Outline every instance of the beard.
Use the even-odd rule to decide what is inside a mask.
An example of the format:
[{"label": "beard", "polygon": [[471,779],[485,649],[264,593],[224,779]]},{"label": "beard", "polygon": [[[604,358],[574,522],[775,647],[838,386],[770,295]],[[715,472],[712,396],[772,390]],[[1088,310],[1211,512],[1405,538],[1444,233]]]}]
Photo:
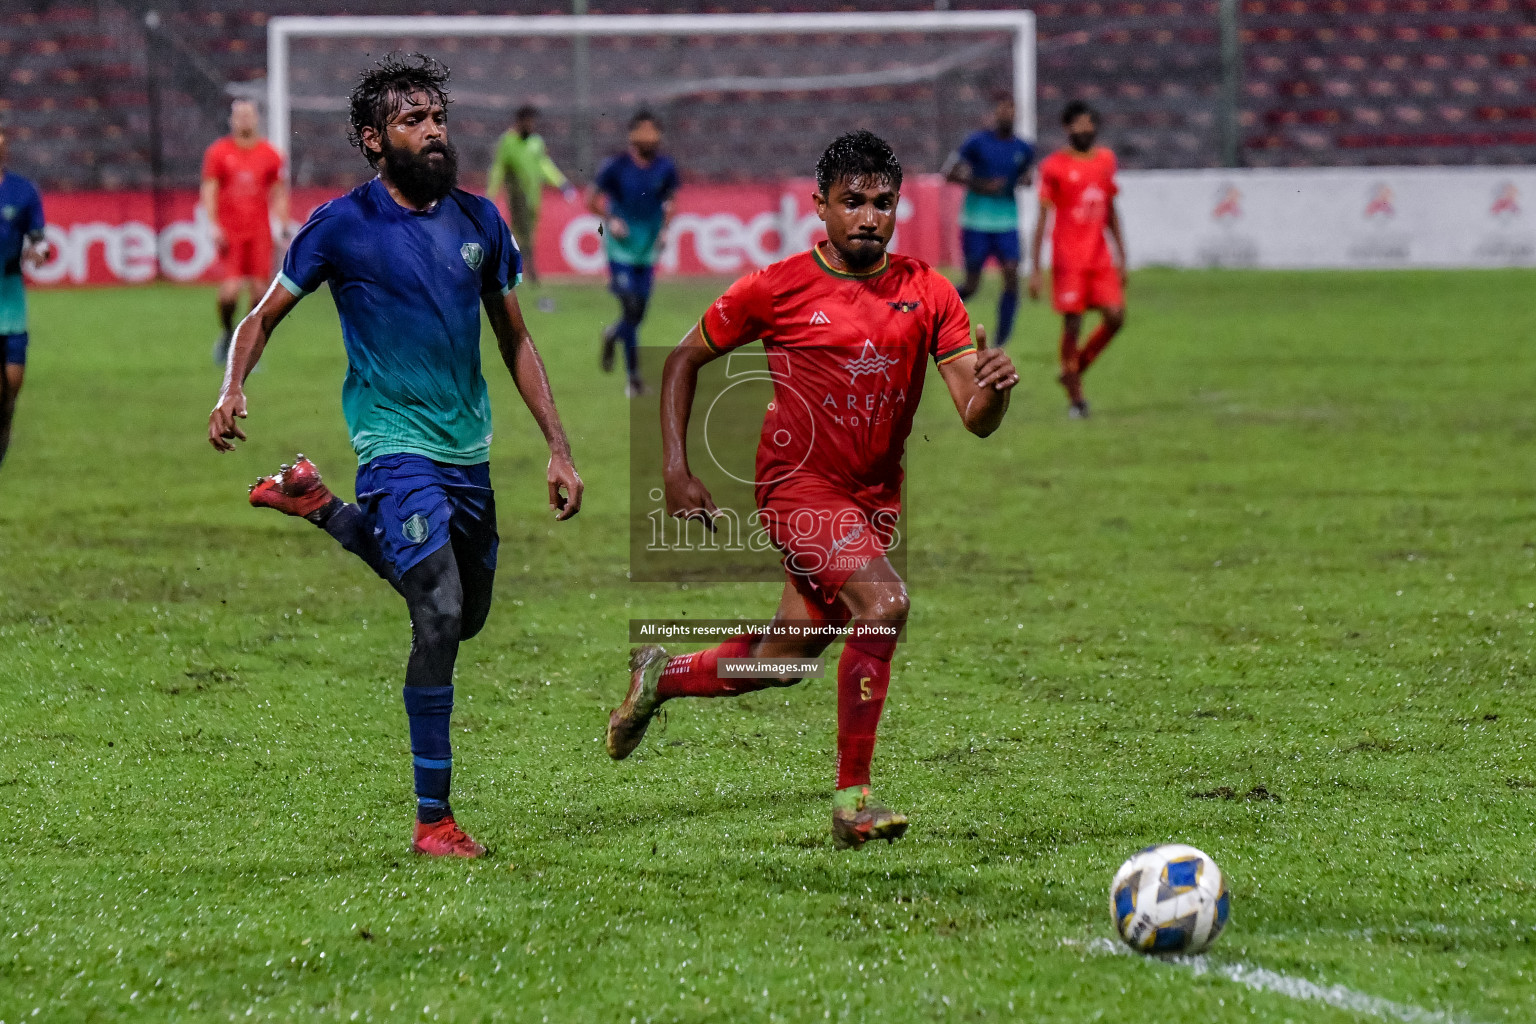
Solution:
[{"label": "beard", "polygon": [[419,207],[426,207],[444,198],[457,185],[458,165],[456,148],[447,140],[429,143],[419,154],[390,145],[386,140],[382,153],[385,172],[389,180],[408,201]]},{"label": "beard", "polygon": [[1068,138],[1070,145],[1079,152],[1088,152],[1093,145],[1096,138],[1096,132],[1081,132],[1079,133],[1069,133]]}]

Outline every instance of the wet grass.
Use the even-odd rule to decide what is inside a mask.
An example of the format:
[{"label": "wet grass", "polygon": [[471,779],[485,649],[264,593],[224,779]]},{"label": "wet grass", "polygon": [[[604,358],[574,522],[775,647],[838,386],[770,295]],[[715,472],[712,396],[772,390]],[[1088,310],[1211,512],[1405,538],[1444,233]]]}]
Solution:
[{"label": "wet grass", "polygon": [[[1527,273],[1265,274],[1144,272],[1131,285],[1129,328],[1088,382],[1096,418],[1069,423],[1051,382],[1055,327],[1047,311],[1026,309],[1014,354],[1026,376],[1006,426],[986,443],[967,436],[934,386],[909,448],[912,638],[900,651],[876,767],[881,794],[914,817],[899,845],[837,854],[827,837],[835,697],[827,680],[731,701],[679,704],[633,759],[614,766],[599,744],[606,711],[621,693],[628,618],[766,616],[777,587],[627,582],[627,417],[618,382],[596,373],[596,335],[613,301],[595,288],[551,288],[561,312],[531,315],[589,486],[589,507],[569,525],[547,518],[537,434],[500,369],[489,374],[499,427],[493,462],[503,538],[497,605],[484,635],[464,648],[458,679],[456,809],[495,855],[477,865],[425,863],[406,855],[411,778],[399,687],[408,627],[396,596],[311,527],[245,507],[244,484],[302,449],[346,489],[351,462],[338,404],[342,360],[333,311],[323,294],[301,305],[251,384],[250,445],[221,459],[202,440],[217,377],[208,361],[210,294],[158,287],[35,295],[33,356],[12,455],[0,472],[0,791],[11,812],[0,827],[0,1020],[824,1020],[1355,1020],[1357,1015],[1137,958],[1094,956],[1090,940],[1111,935],[1105,888],[1121,859],[1149,842],[1187,840],[1215,855],[1232,879],[1235,921],[1212,955],[1475,1020],[1536,1019],[1536,766],[1531,638],[1536,627],[1536,521],[1532,515],[1536,307],[1510,300],[1530,286]],[[678,337],[717,287],[664,283],[647,338]]]}]

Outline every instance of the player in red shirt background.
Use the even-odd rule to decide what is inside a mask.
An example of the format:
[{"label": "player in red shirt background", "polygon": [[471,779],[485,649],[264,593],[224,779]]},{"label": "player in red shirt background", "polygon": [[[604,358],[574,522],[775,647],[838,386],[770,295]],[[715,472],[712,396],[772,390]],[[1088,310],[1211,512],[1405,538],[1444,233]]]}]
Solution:
[{"label": "player in red shirt background", "polygon": [[[1123,295],[1127,265],[1122,227],[1115,200],[1118,189],[1115,179],[1117,164],[1112,150],[1094,145],[1099,122],[1098,112],[1081,100],[1068,103],[1061,118],[1070,146],[1051,154],[1040,165],[1039,209],[1031,249],[1030,298],[1037,299],[1042,288],[1041,251],[1048,214],[1053,214],[1052,247],[1053,306],[1064,317],[1060,346],[1061,382],[1070,400],[1069,415],[1084,419],[1089,413],[1080,379],[1123,325],[1125,316]],[[1089,308],[1101,312],[1101,323],[1081,348],[1077,347],[1084,314]],[[1114,257],[1106,243],[1106,231],[1114,244]]]},{"label": "player in red shirt background", "polygon": [[[895,227],[903,171],[887,143],[865,130],[837,138],[817,162],[815,204],[829,240],[735,282],[666,359],[661,393],[665,495],[669,515],[710,521],[719,512],[705,484],[689,469],[685,440],[700,367],[735,348],[762,339],[774,380],[775,399],[765,417],[756,464],[755,498],[773,544],[782,552],[787,579],[773,623],[850,624],[851,630],[838,664],[837,778],[832,830],[839,847],[904,835],[908,818],[875,803],[870,796],[870,764],[890,676],[891,659],[909,608],[908,591],[886,555],[900,505],[903,452],[930,358],[935,362],[967,430],[985,437],[1001,424],[1018,373],[1002,350],[987,350],[982,327],[971,342],[969,317],[953,284],[926,264],[885,250]],[[790,637],[741,634],[714,648],[674,657],[654,645],[632,651],[630,689],[610,718],[607,740],[610,756],[622,760],[639,744],[656,709],[671,697],[736,695],[799,682],[795,677],[722,675],[720,658],[816,658],[832,643],[830,636]]]},{"label": "player in red shirt background", "polygon": [[217,303],[221,332],[213,353],[215,363],[225,364],[234,326],[235,313],[242,288],[246,289],[250,306],[259,299],[273,276],[274,244],[270,217],[275,211],[285,237],[292,233],[283,158],[276,149],[258,135],[259,117],[255,103],[237,99],[231,104],[230,134],[214,142],[205,152],[202,171],[201,200],[222,264]]}]

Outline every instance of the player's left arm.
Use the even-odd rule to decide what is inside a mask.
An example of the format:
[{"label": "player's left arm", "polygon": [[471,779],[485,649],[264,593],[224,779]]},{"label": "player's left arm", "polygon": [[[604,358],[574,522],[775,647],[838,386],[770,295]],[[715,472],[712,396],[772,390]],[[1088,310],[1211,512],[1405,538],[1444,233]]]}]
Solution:
[{"label": "player's left arm", "polygon": [[940,364],[939,369],[966,430],[980,437],[986,437],[995,431],[1001,423],[1009,405],[1011,391],[1020,378],[1007,354],[1003,350],[986,348],[986,329],[979,323],[976,327],[976,348]]},{"label": "player's left arm", "polygon": [[948,280],[939,280],[930,292],[934,310],[931,351],[966,430],[984,438],[998,428],[1008,407],[1011,389],[1018,383],[1018,375],[1009,357],[1002,350],[988,349],[985,327],[976,324],[974,343],[971,337],[971,322],[959,294]]},{"label": "player's left arm", "polygon": [[577,514],[581,507],[584,485],[574,465],[568,440],[557,410],[545,367],[525,324],[515,293],[509,290],[504,295],[494,292],[487,292],[482,299],[502,357],[523,400],[536,420],[547,442],[550,453],[547,476],[550,507],[555,510],[557,520],[566,520]]},{"label": "player's left arm", "polygon": [[52,254],[51,247],[46,238],[46,224],[41,199],[34,194],[25,229],[22,261],[28,268],[36,268],[47,262]]},{"label": "player's left arm", "polygon": [[1126,250],[1121,219],[1119,214],[1117,201],[1111,197],[1108,206],[1108,213],[1106,221],[1106,228],[1114,245],[1116,252],[1116,260],[1122,286],[1128,281],[1128,268]]},{"label": "player's left arm", "polygon": [[655,256],[659,258],[667,243],[668,231],[676,211],[677,192],[680,186],[680,181],[674,165],[671,171],[666,188],[666,195],[661,205],[663,217],[662,224],[657,237]]}]

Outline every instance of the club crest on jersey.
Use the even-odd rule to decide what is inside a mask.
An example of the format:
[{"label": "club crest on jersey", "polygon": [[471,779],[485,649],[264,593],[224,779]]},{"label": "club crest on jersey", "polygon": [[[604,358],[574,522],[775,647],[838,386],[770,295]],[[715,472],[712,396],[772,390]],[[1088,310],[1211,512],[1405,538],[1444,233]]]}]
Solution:
[{"label": "club crest on jersey", "polygon": [[889,380],[888,369],[901,361],[896,357],[882,356],[874,347],[871,340],[866,339],[859,356],[842,365],[850,372],[850,384],[854,383],[861,374],[877,374]]},{"label": "club crest on jersey", "polygon": [[831,320],[822,310],[816,310],[807,322],[811,325],[831,325]]},{"label": "club crest on jersey", "polygon": [[0,208],[0,214],[5,220],[10,221],[14,219],[18,209],[16,206],[8,204]]},{"label": "club crest on jersey", "polygon": [[478,271],[483,263],[484,255],[483,247],[479,243],[467,242],[460,247],[460,254],[467,266],[473,271]]},{"label": "club crest on jersey", "polygon": [[909,313],[914,311],[921,305],[920,301],[888,301],[887,303],[892,309],[902,313]]},{"label": "club crest on jersey", "polygon": [[411,516],[401,525],[401,534],[412,544],[419,544],[426,540],[429,530],[428,523],[425,517],[418,513]]}]

